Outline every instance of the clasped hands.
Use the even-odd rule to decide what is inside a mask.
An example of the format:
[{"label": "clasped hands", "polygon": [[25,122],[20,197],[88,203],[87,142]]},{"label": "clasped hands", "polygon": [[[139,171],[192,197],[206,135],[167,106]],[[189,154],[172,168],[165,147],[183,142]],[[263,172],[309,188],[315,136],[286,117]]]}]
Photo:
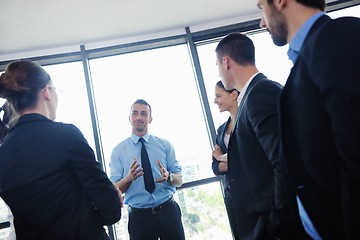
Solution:
[{"label": "clasped hands", "polygon": [[[127,176],[128,180],[132,182],[133,181],[134,181],[139,177],[143,175],[144,175],[143,168],[141,168],[139,163],[137,161],[135,156],[134,159],[134,160],[131,165],[130,168],[129,172]],[[170,175],[170,172],[165,169],[160,160],[157,160],[157,164],[158,164],[160,170],[161,178],[158,178],[153,181],[156,183],[166,182],[168,179]]]},{"label": "clasped hands", "polygon": [[215,159],[222,162],[227,162],[227,156],[226,158],[220,147],[216,144],[213,150],[212,154]]}]

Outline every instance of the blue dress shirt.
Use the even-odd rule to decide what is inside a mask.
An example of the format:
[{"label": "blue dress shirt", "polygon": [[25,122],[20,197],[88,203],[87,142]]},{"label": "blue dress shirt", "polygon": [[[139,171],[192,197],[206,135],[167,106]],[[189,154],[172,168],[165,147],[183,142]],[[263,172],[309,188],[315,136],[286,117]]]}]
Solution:
[{"label": "blue dress shirt", "polygon": [[[125,203],[136,208],[148,208],[160,205],[172,197],[175,192],[176,188],[167,182],[155,183],[155,189],[153,193],[146,192],[145,188],[143,176],[142,176],[132,182],[125,194]],[[141,165],[141,143],[138,136],[133,133],[131,136],[115,146],[112,152],[110,163],[110,180],[113,182],[117,182],[126,177],[130,169],[130,168],[135,156],[137,160],[137,163]],[[173,173],[181,173],[181,167],[176,159],[174,149],[171,143],[164,139],[148,134],[143,136],[145,141],[145,145],[148,153],[154,180],[162,177],[160,171],[157,160],[160,160],[163,166],[169,171]]]},{"label": "blue dress shirt", "polygon": [[[289,49],[287,53],[290,60],[295,64],[296,61],[305,39],[314,23],[322,16],[326,13],[322,12],[321,12],[316,14],[315,14],[308,19],[300,28],[297,32],[292,40],[289,45]],[[307,213],[301,202],[299,197],[297,195],[297,200],[299,213],[301,220],[305,230],[312,238],[316,240],[320,240],[322,239],[320,235],[316,229]]]},{"label": "blue dress shirt", "polygon": [[294,36],[294,37],[289,44],[289,49],[287,53],[290,60],[295,64],[297,58],[304,41],[314,23],[322,16],[326,13],[322,12],[318,12],[320,13],[315,14],[308,19],[299,29]]}]

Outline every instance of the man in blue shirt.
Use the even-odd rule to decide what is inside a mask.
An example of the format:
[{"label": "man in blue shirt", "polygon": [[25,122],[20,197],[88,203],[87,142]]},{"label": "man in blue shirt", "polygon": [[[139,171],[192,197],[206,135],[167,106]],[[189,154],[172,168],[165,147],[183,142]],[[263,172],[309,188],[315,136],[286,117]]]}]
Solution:
[{"label": "man in blue shirt", "polygon": [[[181,219],[181,211],[178,205],[173,198],[176,188],[182,185],[182,179],[181,168],[175,156],[175,152],[171,143],[166,140],[152,135],[148,133],[148,124],[152,122],[151,107],[144,99],[138,99],[132,104],[129,119],[132,126],[132,132],[131,136],[120,143],[113,149],[110,163],[110,180],[116,184],[125,195],[125,202],[129,207],[129,219],[128,228],[131,240],[156,240],[160,237],[161,240],[181,240],[185,239],[183,226]],[[147,156],[151,167],[151,172],[146,172],[146,164],[142,162]],[[150,189],[146,188],[146,175],[150,176],[151,185]],[[142,149],[143,144],[146,150]]]},{"label": "man in blue shirt", "polygon": [[360,113],[360,71],[358,58],[360,54],[360,18],[344,17],[333,20],[324,13],[325,7],[325,0],[258,0],[258,5],[263,14],[260,25],[268,30],[275,45],[282,46],[289,43],[288,57],[293,61],[294,65],[280,96],[280,122],[282,163],[290,184],[294,191],[297,203],[297,210],[300,215],[305,231],[314,239],[354,239],[360,236],[358,217],[360,213],[360,139]]}]

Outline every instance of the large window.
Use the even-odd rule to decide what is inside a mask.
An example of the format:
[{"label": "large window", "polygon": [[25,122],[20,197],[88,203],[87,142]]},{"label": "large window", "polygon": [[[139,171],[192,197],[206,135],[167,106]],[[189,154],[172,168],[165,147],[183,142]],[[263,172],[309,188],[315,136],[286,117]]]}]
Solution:
[{"label": "large window", "polygon": [[85,80],[82,62],[72,62],[74,63],[61,64],[46,66],[44,68],[49,74],[54,84],[58,90],[57,92],[59,100],[58,101],[58,105],[56,121],[73,124],[80,129],[89,144],[95,152],[95,147],[88,100]]},{"label": "large window", "polygon": [[185,45],[169,47],[92,60],[90,61],[95,97],[97,108],[106,164],[107,166],[110,158],[112,149],[121,141],[129,137],[131,133],[131,125],[129,121],[130,105],[138,98],[145,99],[151,105],[153,121],[149,126],[149,132],[154,135],[168,140],[174,145],[176,156],[182,167],[185,182],[196,180],[212,176],[211,169],[211,150],[205,124],[204,118],[188,53]]},{"label": "large window", "polygon": [[[100,128],[103,144],[105,159],[108,165],[111,154],[112,148],[121,141],[129,137],[131,133],[131,125],[129,121],[130,106],[136,99],[141,98],[147,100],[152,107],[153,120],[149,127],[149,132],[156,136],[167,139],[174,145],[177,158],[182,167],[184,183],[214,176],[211,170],[211,147],[205,124],[204,117],[186,45],[176,46],[92,60],[90,61],[95,97],[99,118]],[[184,226],[188,239],[200,239],[195,236],[205,236],[210,221],[216,225],[216,218],[220,218],[223,223],[218,223],[219,227],[228,234],[232,234],[228,227],[226,212],[223,204],[220,184],[216,182],[211,185],[198,188],[182,190],[178,190],[178,203],[182,206]],[[127,239],[127,213],[125,209],[122,219],[116,226],[118,234],[123,239]],[[207,191],[217,201],[211,202],[209,198],[204,199],[202,205],[206,211],[212,210],[214,214],[208,216],[198,208],[199,201]],[[211,191],[204,190],[210,187]]]}]

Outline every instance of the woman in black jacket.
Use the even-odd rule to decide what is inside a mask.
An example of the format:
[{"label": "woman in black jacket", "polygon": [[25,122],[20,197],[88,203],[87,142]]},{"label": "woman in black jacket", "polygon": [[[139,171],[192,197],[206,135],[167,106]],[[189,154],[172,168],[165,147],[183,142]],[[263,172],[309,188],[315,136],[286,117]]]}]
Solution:
[{"label": "woman in black jacket", "polygon": [[71,124],[66,124],[55,121],[58,98],[55,87],[48,73],[40,66],[30,61],[23,60],[10,63],[0,78],[0,97],[6,99],[10,107],[19,117],[14,125],[9,130],[0,147],[0,196],[10,208],[14,217],[14,223],[17,239],[57,239],[61,240],[82,239],[109,239],[103,226],[112,224],[120,220],[122,200],[121,194],[110,181],[97,162],[93,151],[78,128]]},{"label": "woman in black jacket", "polygon": [[229,119],[218,128],[217,133],[216,144],[213,150],[213,158],[212,167],[214,174],[218,176],[222,176],[221,178],[224,191],[224,200],[227,211],[228,216],[230,225],[233,235],[235,239],[239,239],[235,222],[235,218],[233,215],[231,199],[229,188],[229,180],[227,176],[228,165],[227,162],[227,153],[229,138],[235,122],[236,116],[238,109],[238,104],[237,100],[240,93],[235,89],[230,90],[226,90],[222,82],[218,81],[215,87],[215,96],[214,103],[218,105],[220,112],[224,112],[226,111],[230,113]]}]

